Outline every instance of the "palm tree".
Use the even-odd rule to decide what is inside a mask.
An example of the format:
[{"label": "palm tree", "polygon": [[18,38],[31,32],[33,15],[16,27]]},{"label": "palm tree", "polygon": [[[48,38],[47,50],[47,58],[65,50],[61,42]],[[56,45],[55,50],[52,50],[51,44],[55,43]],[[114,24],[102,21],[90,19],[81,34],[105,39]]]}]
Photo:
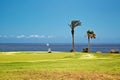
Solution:
[{"label": "palm tree", "polygon": [[74,44],[74,28],[78,26],[81,26],[81,22],[78,20],[75,20],[71,21],[71,25],[70,23],[69,25],[71,29],[72,39],[72,47],[71,52],[74,52],[75,51]]},{"label": "palm tree", "polygon": [[93,30],[89,30],[87,31],[88,43],[88,52],[90,52],[90,39],[95,39],[96,37],[96,35]]}]

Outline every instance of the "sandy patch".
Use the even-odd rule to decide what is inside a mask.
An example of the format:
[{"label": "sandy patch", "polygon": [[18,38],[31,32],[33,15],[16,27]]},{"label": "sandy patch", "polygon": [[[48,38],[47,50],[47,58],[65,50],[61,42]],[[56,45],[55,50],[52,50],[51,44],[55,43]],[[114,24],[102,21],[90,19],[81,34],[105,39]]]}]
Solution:
[{"label": "sandy patch", "polygon": [[90,54],[85,54],[81,56],[80,59],[92,59],[96,58],[94,55]]},{"label": "sandy patch", "polygon": [[2,52],[2,54],[7,55],[14,55],[16,53],[21,53],[19,52]]},{"label": "sandy patch", "polygon": [[0,77],[0,80],[120,80],[120,78],[119,74],[102,73],[98,72],[82,72],[84,71],[80,72],[82,71],[78,72],[73,72],[75,71],[71,72],[73,71],[69,72],[71,71],[67,72],[69,71],[40,71],[36,70],[38,71],[33,70],[35,71],[29,70],[31,71],[8,71],[3,73],[5,74],[4,77]]}]

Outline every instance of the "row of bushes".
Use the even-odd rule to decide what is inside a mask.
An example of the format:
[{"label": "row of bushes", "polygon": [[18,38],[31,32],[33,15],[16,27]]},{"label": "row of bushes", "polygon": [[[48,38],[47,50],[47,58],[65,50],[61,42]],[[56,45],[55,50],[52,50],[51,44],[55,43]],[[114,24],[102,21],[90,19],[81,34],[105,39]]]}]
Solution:
[{"label": "row of bushes", "polygon": [[[120,53],[120,51],[115,49],[111,49],[111,50],[106,53]],[[83,52],[88,52],[88,48],[83,48]],[[97,51],[96,53],[103,53],[101,51]]]}]

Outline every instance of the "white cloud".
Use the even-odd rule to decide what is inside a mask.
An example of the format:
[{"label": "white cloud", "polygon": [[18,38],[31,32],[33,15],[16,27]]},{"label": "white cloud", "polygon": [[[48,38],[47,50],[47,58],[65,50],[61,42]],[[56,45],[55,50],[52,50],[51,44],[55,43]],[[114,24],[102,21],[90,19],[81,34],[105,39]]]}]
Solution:
[{"label": "white cloud", "polygon": [[16,35],[18,36],[10,35],[0,35],[0,38],[19,38],[17,39],[24,38],[37,38],[35,39],[40,38],[42,39],[43,38],[55,38],[55,36],[51,35],[46,36],[44,35]]},{"label": "white cloud", "polygon": [[39,35],[29,35],[28,38],[39,38]]},{"label": "white cloud", "polygon": [[30,36],[26,37],[27,38],[46,38],[45,35],[28,35]]},{"label": "white cloud", "polygon": [[56,37],[52,35],[48,35],[50,36],[47,36],[47,38],[54,38]]},{"label": "white cloud", "polygon": [[2,38],[7,38],[9,36],[5,35],[1,35]]},{"label": "white cloud", "polygon": [[7,38],[9,36],[5,35],[3,37]]},{"label": "white cloud", "polygon": [[26,38],[26,36],[24,35],[18,35],[20,36],[16,36],[16,38]]},{"label": "white cloud", "polygon": [[41,35],[40,38],[46,38],[46,36],[45,35]]}]

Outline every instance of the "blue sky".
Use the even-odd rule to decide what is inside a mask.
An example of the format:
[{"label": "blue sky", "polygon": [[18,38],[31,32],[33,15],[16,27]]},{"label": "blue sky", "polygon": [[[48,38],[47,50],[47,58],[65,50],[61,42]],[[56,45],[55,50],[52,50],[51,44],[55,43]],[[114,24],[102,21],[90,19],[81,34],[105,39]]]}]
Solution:
[{"label": "blue sky", "polygon": [[120,34],[119,36],[120,28],[120,0],[0,0],[0,43],[71,43],[71,34],[70,29],[68,25],[72,20],[79,20],[82,22],[82,26],[76,27],[75,30],[75,43],[87,43],[86,31],[90,29],[94,30],[95,34],[97,35],[95,40],[91,40],[91,43],[120,43]]}]

